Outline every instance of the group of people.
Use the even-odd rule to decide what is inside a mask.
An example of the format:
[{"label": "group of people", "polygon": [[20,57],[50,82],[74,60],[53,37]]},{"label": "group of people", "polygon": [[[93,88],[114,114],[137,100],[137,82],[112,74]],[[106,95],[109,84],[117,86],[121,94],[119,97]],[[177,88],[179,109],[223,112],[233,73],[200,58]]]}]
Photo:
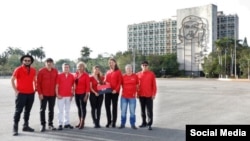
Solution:
[{"label": "group of people", "polygon": [[[83,129],[85,124],[85,119],[87,111],[86,109],[88,98],[91,106],[91,115],[93,122],[95,128],[100,128],[100,121],[101,111],[103,100],[105,105],[107,120],[106,128],[112,127],[116,128],[118,105],[118,101],[120,94],[121,120],[120,129],[125,128],[127,111],[127,107],[129,106],[130,118],[130,124],[132,129],[137,129],[135,124],[136,120],[135,110],[136,108],[136,98],[140,100],[142,123],[139,127],[142,128],[146,127],[150,130],[152,130],[153,116],[153,101],[155,98],[157,89],[155,76],[153,72],[149,70],[149,63],[144,60],[141,64],[142,71],[133,74],[132,65],[129,64],[125,66],[125,71],[124,75],[119,68],[115,59],[111,57],[108,62],[110,68],[104,76],[100,70],[100,66],[94,66],[92,69],[92,73],[90,76],[86,71],[86,66],[84,62],[77,63],[77,70],[73,75],[70,71],[70,65],[66,63],[63,64],[61,74],[54,66],[53,58],[47,58],[45,61],[45,67],[41,68],[37,73],[35,68],[31,67],[34,60],[32,56],[27,54],[22,56],[20,59],[21,65],[14,70],[11,80],[12,86],[15,92],[15,107],[13,131],[14,136],[18,135],[18,126],[21,114],[24,108],[24,122],[22,130],[29,132],[34,132],[34,129],[29,126],[30,111],[31,111],[33,105],[35,93],[37,92],[40,100],[40,112],[41,132],[47,131],[46,124],[49,130],[63,130],[63,128],[73,129],[73,127],[70,123],[70,108],[71,102],[74,97],[78,113],[79,122],[75,127],[76,128]],[[112,91],[104,94],[100,93],[99,92],[98,86],[109,84]],[[58,112],[58,128],[55,128],[53,124],[54,116],[54,108],[57,100]],[[46,123],[46,118],[45,113],[48,106],[48,123]]]}]

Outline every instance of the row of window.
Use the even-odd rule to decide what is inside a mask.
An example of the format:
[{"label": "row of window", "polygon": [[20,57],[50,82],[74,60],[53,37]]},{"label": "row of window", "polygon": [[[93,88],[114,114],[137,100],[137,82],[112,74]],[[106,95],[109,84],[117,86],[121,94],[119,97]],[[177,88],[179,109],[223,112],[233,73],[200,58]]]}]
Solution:
[{"label": "row of window", "polygon": [[168,27],[172,26],[176,26],[177,25],[176,22],[171,23],[173,24],[168,23],[164,24],[159,24],[149,25],[145,24],[147,25],[136,25],[138,26],[133,25],[129,25],[128,28],[131,32],[131,30],[137,30],[146,29],[150,28],[148,29],[159,28]]},{"label": "row of window", "polygon": [[131,29],[127,30],[130,32],[137,31],[152,30],[164,30],[168,29],[171,30],[169,29],[176,30],[177,27],[175,26],[172,27],[168,27],[156,28],[145,28],[147,29],[143,28],[145,29],[140,28],[136,29],[138,28],[134,28],[133,30]]},{"label": "row of window", "polygon": [[160,43],[164,43],[167,44],[165,43],[170,44],[170,43],[175,44],[176,42],[176,40],[172,40],[172,43],[171,41],[167,41],[164,40],[160,41],[149,41],[139,42],[135,42],[129,41],[128,45],[129,44],[156,44],[156,45]]},{"label": "row of window", "polygon": [[222,30],[218,32],[216,32],[221,34],[224,33],[234,33],[234,30]]},{"label": "row of window", "polygon": [[170,37],[170,36],[174,37],[177,35],[175,33],[169,34],[163,33],[165,34],[138,34],[138,37],[137,34],[132,35],[134,34],[128,34],[129,38],[140,38],[144,37],[144,38],[152,36],[157,37],[159,36],[164,37],[162,36],[166,37]]},{"label": "row of window", "polygon": [[128,34],[133,34],[148,33],[153,33],[151,34],[155,33],[164,32],[164,33],[169,32],[176,32],[177,31],[176,28],[169,28],[167,29],[163,29],[149,30],[134,31],[129,31]]},{"label": "row of window", "polygon": [[135,39],[140,39],[145,38],[143,39],[148,38],[152,38],[153,39],[154,38],[163,37],[167,38],[165,37],[171,37],[169,36],[175,37],[178,35],[176,34],[161,34],[159,35],[152,35],[138,36],[130,36],[127,38],[132,39],[132,38]]}]

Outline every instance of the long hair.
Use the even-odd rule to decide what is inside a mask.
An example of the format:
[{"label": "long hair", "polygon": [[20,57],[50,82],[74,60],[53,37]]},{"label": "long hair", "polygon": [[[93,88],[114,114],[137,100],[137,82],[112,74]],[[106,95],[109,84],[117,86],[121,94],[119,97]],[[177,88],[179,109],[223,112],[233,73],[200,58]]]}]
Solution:
[{"label": "long hair", "polygon": [[97,78],[100,84],[103,84],[102,76],[103,76],[102,72],[100,71],[100,67],[96,65],[97,66],[93,66],[92,71],[92,75],[96,75],[94,74],[94,70],[98,68],[99,69],[99,73],[97,74]]},{"label": "long hair", "polygon": [[115,66],[114,70],[119,70],[119,68],[115,59],[114,58],[110,58],[109,61],[111,61],[115,62]]}]

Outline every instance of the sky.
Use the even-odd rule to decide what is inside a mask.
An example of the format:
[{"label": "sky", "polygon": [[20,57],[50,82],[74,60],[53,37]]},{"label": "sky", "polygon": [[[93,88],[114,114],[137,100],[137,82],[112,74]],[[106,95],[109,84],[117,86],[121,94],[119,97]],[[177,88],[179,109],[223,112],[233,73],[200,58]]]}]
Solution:
[{"label": "sky", "polygon": [[178,9],[202,6],[209,4],[213,4],[217,5],[217,11],[223,11],[225,15],[232,14],[237,14],[239,17],[239,38],[242,39],[247,38],[250,42],[250,21],[248,18],[250,14],[250,0],[175,0],[171,1],[165,0],[0,0],[0,53],[4,52],[9,47],[20,48],[26,52],[34,48],[43,47],[47,57],[51,57],[55,60],[64,59],[77,60],[80,56],[80,51],[84,45],[92,50],[90,57],[95,58],[99,54],[114,54],[119,51],[127,51],[127,25],[149,21],[161,21],[164,19],[168,19],[176,15]]}]

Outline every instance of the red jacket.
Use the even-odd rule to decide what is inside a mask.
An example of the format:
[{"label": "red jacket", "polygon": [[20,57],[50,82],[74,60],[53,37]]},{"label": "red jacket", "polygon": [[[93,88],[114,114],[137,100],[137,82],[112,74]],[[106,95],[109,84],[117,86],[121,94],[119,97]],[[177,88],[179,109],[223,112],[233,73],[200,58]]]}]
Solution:
[{"label": "red jacket", "polygon": [[53,68],[52,68],[50,72],[46,67],[42,68],[41,68],[38,73],[37,82],[37,90],[39,95],[41,95],[41,94],[45,96],[55,96],[56,94],[55,90],[56,84],[58,73],[57,69]]},{"label": "red jacket", "polygon": [[114,70],[111,70],[107,71],[105,78],[105,82],[106,82],[110,83],[112,90],[116,90],[116,91],[119,95],[120,88],[122,81],[122,74],[120,70],[112,71]]},{"label": "red jacket", "polygon": [[30,71],[28,72],[27,68],[23,65],[18,67],[17,67],[13,73],[13,75],[16,79],[16,85],[17,89],[20,93],[27,94],[34,94],[35,90],[35,84],[36,70],[34,68],[30,67]]},{"label": "red jacket", "polygon": [[136,98],[137,88],[138,82],[138,78],[136,74],[133,74],[129,75],[125,74],[123,75],[122,86],[122,97],[127,98]]},{"label": "red jacket", "polygon": [[138,72],[137,75],[139,79],[139,84],[138,95],[144,97],[151,97],[156,95],[157,88],[156,87],[156,81],[155,76],[153,72],[148,70],[149,71],[144,71],[144,72],[142,71]]},{"label": "red jacket", "polygon": [[74,78],[73,74],[69,73],[68,74],[67,78],[65,73],[62,73],[58,75],[57,80],[58,90],[58,94],[63,97],[69,97],[73,96],[72,90],[74,85]]},{"label": "red jacket", "polygon": [[89,76],[85,71],[80,77],[78,72],[77,71],[75,74],[75,94],[87,94],[85,93],[90,92],[90,80]]}]

